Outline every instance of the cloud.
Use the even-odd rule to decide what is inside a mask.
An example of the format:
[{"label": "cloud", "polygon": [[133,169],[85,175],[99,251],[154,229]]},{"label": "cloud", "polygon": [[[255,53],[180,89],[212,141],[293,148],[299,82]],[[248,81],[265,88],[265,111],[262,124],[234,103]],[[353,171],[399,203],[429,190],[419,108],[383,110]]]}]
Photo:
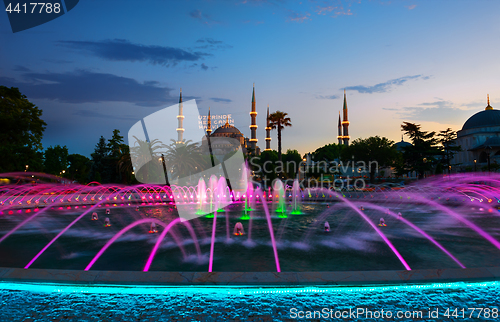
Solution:
[{"label": "cloud", "polygon": [[66,64],[73,63],[73,61],[66,60],[60,59],[43,59],[43,61],[51,63],[60,64]]},{"label": "cloud", "polygon": [[315,12],[319,15],[323,15],[332,14],[331,17],[335,17],[343,15],[352,15],[351,9],[345,9],[345,6],[350,7],[351,7],[352,1],[344,1],[339,0],[335,1],[323,1],[321,5],[316,6],[316,8]]},{"label": "cloud", "polygon": [[361,85],[351,86],[344,88],[347,90],[352,90],[357,91],[360,93],[382,93],[390,91],[394,86],[400,86],[409,80],[420,79],[426,80],[430,77],[419,75],[415,75],[413,76],[408,76],[402,77],[395,79],[390,80],[386,82],[377,84],[372,86],[365,86]]},{"label": "cloud", "polygon": [[340,97],[337,95],[316,95],[316,98],[319,99],[337,99]]},{"label": "cloud", "polygon": [[93,41],[59,41],[58,43],[64,46],[89,53],[100,58],[112,61],[147,62],[155,65],[170,66],[174,66],[179,63],[185,61],[197,61],[211,54],[200,52],[190,52],[179,48],[160,46],[148,46],[132,43],[123,39],[111,39],[113,40]]},{"label": "cloud", "polygon": [[201,38],[195,42],[201,45],[197,46],[196,47],[196,48],[203,49],[211,49],[215,50],[220,49],[228,49],[233,48],[233,46],[226,44],[223,43],[223,41],[212,39],[214,38]]},{"label": "cloud", "polygon": [[203,70],[208,70],[209,67],[203,63],[202,62],[201,67]]},{"label": "cloud", "polygon": [[354,14],[353,13],[352,14],[351,9],[345,10],[342,8],[340,8],[340,10],[335,12],[333,17],[335,17],[343,15],[349,16]]},{"label": "cloud", "polygon": [[[0,83],[8,86],[12,86],[20,88],[21,92],[29,97],[29,99],[46,99],[69,103],[127,102],[142,106],[156,106],[176,103],[177,95],[173,97],[168,93],[174,89],[166,87],[161,87],[157,81],[147,81],[141,83],[134,79],[106,73],[99,73],[83,70],[75,70],[77,71],[62,73],[24,73],[21,81],[5,77],[0,77]],[[186,101],[191,98],[185,97]]]},{"label": "cloud", "polygon": [[203,11],[196,9],[189,12],[189,15],[190,17],[198,20],[204,24],[208,25],[213,24],[218,24],[219,22],[212,19],[210,15],[201,12]]},{"label": "cloud", "polygon": [[420,121],[435,122],[441,124],[462,124],[467,117],[470,116],[470,111],[465,110],[455,107],[452,101],[440,101],[420,103],[415,107],[404,107],[398,112],[396,112],[400,118],[415,121]]},{"label": "cloud", "polygon": [[406,7],[410,10],[411,10],[415,9],[417,5],[415,4],[407,6]]},{"label": "cloud", "polygon": [[222,44],[223,42],[219,40],[215,40],[212,38],[203,38],[199,39],[195,42],[202,43],[208,43],[214,45],[218,44]]},{"label": "cloud", "polygon": [[223,98],[210,98],[210,100],[211,100],[218,103],[229,103],[233,101],[231,99]]},{"label": "cloud", "polygon": [[290,10],[289,9],[288,21],[294,22],[301,23],[305,21],[310,20],[310,13],[307,12],[303,14],[304,13],[300,13]]},{"label": "cloud", "polygon": [[427,106],[443,108],[452,106],[453,104],[451,101],[440,100],[433,102],[428,102],[418,104],[421,106]]},{"label": "cloud", "polygon": [[337,6],[322,6],[324,7],[318,6],[316,12],[317,14],[321,15],[325,15],[329,13],[338,8]]},{"label": "cloud", "polygon": [[395,108],[382,108],[383,110],[392,111],[398,111],[401,109]]},{"label": "cloud", "polygon": [[189,13],[190,17],[197,19],[201,19],[202,17],[202,12],[199,10],[194,10]]},{"label": "cloud", "polygon": [[20,65],[16,65],[13,69],[14,71],[27,72],[31,71],[31,70],[25,67]]}]

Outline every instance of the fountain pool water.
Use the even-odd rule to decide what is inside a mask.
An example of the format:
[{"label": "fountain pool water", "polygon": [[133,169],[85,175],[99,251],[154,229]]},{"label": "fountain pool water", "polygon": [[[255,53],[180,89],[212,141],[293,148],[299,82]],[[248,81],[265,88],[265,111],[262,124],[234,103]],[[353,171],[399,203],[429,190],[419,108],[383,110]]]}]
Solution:
[{"label": "fountain pool water", "polygon": [[[300,285],[393,283],[397,285],[409,282],[447,282],[459,280],[493,280],[500,277],[500,216],[498,209],[500,202],[500,176],[463,176],[425,181],[399,190],[376,189],[342,192],[309,188],[305,193],[296,182],[291,188],[280,181],[274,182],[272,194],[252,187],[252,207],[248,191],[229,191],[224,181],[211,177],[206,187],[204,180],[196,187],[168,187],[149,185],[130,187],[108,186],[63,186],[57,185],[9,186],[0,198],[0,277],[5,285],[24,277],[41,283],[48,276],[73,276],[93,283],[117,280],[124,284],[138,282],[134,274],[148,272],[161,275],[141,275],[146,283],[225,284],[229,280],[237,284]],[[191,206],[194,212],[222,205],[232,194],[237,200],[209,218],[202,216],[187,222],[180,222],[171,194],[185,191],[185,207]],[[108,217],[110,226],[104,227]]]},{"label": "fountain pool water", "polygon": [[[500,266],[500,256],[495,256],[500,250],[500,218],[497,205],[496,177],[491,176],[487,184],[477,185],[477,179],[458,177],[453,181],[435,181],[427,185],[417,185],[400,190],[363,191],[341,193],[322,189],[309,189],[302,200],[302,192],[297,181],[286,191],[282,181],[274,181],[272,195],[266,197],[260,189],[240,192],[241,198],[231,204],[231,194],[223,178],[210,177],[208,188],[202,179],[194,189],[174,188],[198,192],[186,199],[186,204],[191,205],[194,211],[221,208],[224,212],[222,217],[202,216],[187,223],[174,224],[158,244],[158,237],[177,216],[170,192],[159,186],[96,188],[73,187],[70,195],[66,186],[55,199],[52,193],[37,193],[41,187],[29,189],[22,194],[4,194],[0,220],[0,251],[3,255],[0,266],[55,269],[82,269],[95,259],[94,264],[88,269],[141,271],[155,244],[158,249],[150,264],[150,271],[207,271],[208,266],[213,266],[213,271],[276,271],[279,266],[283,272],[316,271],[357,271],[495,267]],[[241,224],[241,231],[249,234],[236,238],[230,229]],[[43,207],[30,201],[51,199],[50,205]],[[83,196],[99,200],[93,205],[80,202]],[[94,257],[114,237],[113,242],[99,258]],[[41,191],[57,191],[60,187],[47,185]],[[254,199],[252,208],[248,207],[249,198]]]}]

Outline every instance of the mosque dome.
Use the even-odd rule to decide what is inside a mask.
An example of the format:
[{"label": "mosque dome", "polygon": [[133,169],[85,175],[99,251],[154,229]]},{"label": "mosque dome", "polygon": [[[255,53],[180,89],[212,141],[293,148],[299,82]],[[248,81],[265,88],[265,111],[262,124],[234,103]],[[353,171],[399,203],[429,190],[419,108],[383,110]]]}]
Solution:
[{"label": "mosque dome", "polygon": [[218,128],[212,133],[212,136],[219,134],[234,135],[242,135],[240,131],[235,127],[227,123],[225,125]]},{"label": "mosque dome", "polygon": [[405,142],[403,139],[403,137],[400,142],[395,143],[394,145],[398,151],[399,151],[403,152],[405,147],[412,146],[412,144],[408,142]]},{"label": "mosque dome", "polygon": [[491,107],[489,100],[489,95],[488,98],[488,103],[484,111],[479,112],[470,117],[463,125],[462,130],[466,130],[471,129],[485,127],[491,127],[500,126],[500,110],[496,110]]}]

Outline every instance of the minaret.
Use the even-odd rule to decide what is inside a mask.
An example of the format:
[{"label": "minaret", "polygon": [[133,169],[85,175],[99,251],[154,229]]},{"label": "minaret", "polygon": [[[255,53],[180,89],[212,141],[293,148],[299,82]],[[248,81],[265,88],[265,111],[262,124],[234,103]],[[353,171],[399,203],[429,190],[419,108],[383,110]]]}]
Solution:
[{"label": "minaret", "polygon": [[343,131],[343,144],[347,146],[348,144],[349,146],[349,138],[350,140],[348,129],[349,125],[348,116],[348,112],[346,100],[346,93],[344,88],[344,94],[343,113],[343,119],[342,123]]},{"label": "minaret", "polygon": [[270,132],[271,130],[270,124],[269,111],[269,106],[268,104],[267,113],[267,125],[265,129],[266,129],[266,147],[265,151],[271,151],[271,146],[270,148],[271,140]]},{"label": "minaret", "polygon": [[207,131],[207,135],[210,136],[212,131],[211,128],[211,117],[210,108],[209,106],[208,118]]},{"label": "minaret", "polygon": [[184,130],[183,125],[183,121],[184,117],[183,112],[182,90],[182,87],[180,90],[179,106],[179,110],[177,118],[178,120],[178,126],[177,130],[178,134],[178,138],[177,143],[183,143],[183,134]]},{"label": "minaret", "polygon": [[340,111],[339,111],[338,128],[338,145],[342,145],[342,131],[341,118]]},{"label": "minaret", "polygon": [[252,109],[250,113],[251,119],[251,126],[250,124],[251,133],[250,144],[254,154],[256,153],[256,146],[257,142],[256,133],[257,128],[256,121],[257,112],[256,111],[255,90],[255,84],[253,85],[252,104]]}]

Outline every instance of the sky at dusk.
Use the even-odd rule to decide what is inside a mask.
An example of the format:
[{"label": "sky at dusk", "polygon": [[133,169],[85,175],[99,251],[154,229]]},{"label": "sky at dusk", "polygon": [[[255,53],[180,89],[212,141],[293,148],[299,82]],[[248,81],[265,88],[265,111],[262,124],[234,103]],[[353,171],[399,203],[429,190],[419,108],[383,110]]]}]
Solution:
[{"label": "sky at dusk", "polygon": [[[47,125],[43,141],[44,148],[53,145],[66,145],[71,153],[90,155],[101,135],[110,139],[113,129],[118,128],[125,137],[131,126],[142,118],[177,102],[181,86],[185,100],[196,99],[200,113],[232,114],[234,124],[245,136],[249,136],[252,84],[255,83],[259,147],[265,148],[265,116],[268,103],[271,111],[281,110],[288,113],[294,126],[283,131],[283,149],[297,149],[302,155],[328,143],[336,143],[338,114],[342,107],[343,89],[347,92],[351,140],[378,135],[400,142],[402,133],[399,125],[404,121],[419,123],[426,130],[460,129],[469,116],[484,109],[488,93],[494,108],[500,108],[500,41],[500,1],[488,0],[396,1],[232,0],[146,1],[81,0],[75,8],[59,18],[29,30],[12,33],[6,13],[0,14],[0,85],[16,87],[41,109]],[[277,149],[276,131],[272,131],[272,148]]]}]

